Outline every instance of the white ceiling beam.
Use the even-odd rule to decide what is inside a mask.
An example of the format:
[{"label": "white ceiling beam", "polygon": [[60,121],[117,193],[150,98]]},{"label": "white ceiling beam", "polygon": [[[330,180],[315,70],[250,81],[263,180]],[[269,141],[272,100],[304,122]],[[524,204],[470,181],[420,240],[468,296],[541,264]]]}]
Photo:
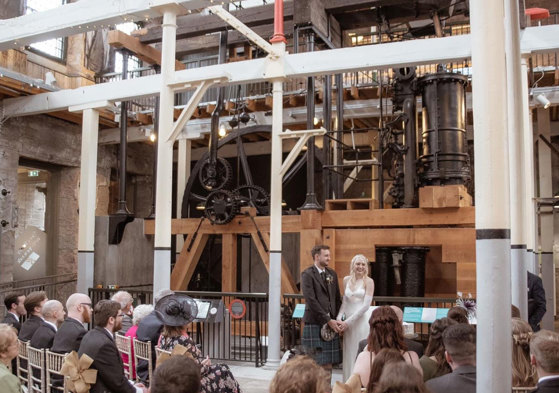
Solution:
[{"label": "white ceiling beam", "polygon": [[203,8],[211,4],[209,0],[186,0],[180,1],[150,0],[82,0],[74,3],[69,3],[53,9],[32,13],[18,17],[0,21],[0,51],[15,48],[50,39],[82,33],[132,21],[141,21],[156,17],[161,16],[160,10],[166,7],[180,7],[183,14],[190,10]]},{"label": "white ceiling beam", "polygon": [[[442,63],[470,59],[470,35],[457,36],[416,40],[287,55],[285,59],[285,73],[288,78],[299,78],[305,76],[331,74],[361,70],[379,69],[413,65]],[[103,100],[118,101],[158,94],[161,87],[161,75],[153,75],[144,77],[66,90],[4,100],[5,116],[28,115],[63,110],[72,105],[80,105]],[[177,71],[172,84],[177,85],[192,85],[198,81],[231,74],[230,80],[221,84],[223,86],[258,82],[266,79],[266,58],[214,65],[200,68]],[[559,40],[549,38],[559,36],[559,24],[526,28],[522,34],[522,54],[559,51]]]}]

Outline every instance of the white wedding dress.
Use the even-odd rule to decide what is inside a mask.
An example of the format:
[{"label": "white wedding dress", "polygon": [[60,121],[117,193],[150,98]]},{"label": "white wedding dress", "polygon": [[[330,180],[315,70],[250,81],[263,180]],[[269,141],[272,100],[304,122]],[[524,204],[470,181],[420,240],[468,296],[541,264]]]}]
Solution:
[{"label": "white wedding dress", "polygon": [[365,295],[366,291],[364,285],[352,291],[348,279],[344,292],[342,304],[337,319],[340,320],[344,319],[348,326],[343,334],[343,382],[347,381],[351,375],[357,355],[358,347],[360,341],[367,338],[369,333],[369,319],[372,311],[370,306],[372,301],[372,296]]}]

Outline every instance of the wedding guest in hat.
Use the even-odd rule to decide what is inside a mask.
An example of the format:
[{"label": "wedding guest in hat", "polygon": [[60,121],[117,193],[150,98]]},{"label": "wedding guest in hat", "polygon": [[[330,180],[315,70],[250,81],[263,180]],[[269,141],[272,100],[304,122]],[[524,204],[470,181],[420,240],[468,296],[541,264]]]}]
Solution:
[{"label": "wedding guest in hat", "polygon": [[201,350],[197,347],[195,343],[189,336],[186,331],[186,326],[195,319],[198,311],[197,303],[191,298],[183,294],[178,293],[163,297],[155,304],[155,312],[164,325],[161,335],[159,346],[162,350],[171,351],[177,345],[181,345],[185,347],[200,367],[201,377],[201,393],[237,393],[241,391],[238,383],[235,379],[227,365],[223,364],[212,364],[209,357],[204,357]]}]

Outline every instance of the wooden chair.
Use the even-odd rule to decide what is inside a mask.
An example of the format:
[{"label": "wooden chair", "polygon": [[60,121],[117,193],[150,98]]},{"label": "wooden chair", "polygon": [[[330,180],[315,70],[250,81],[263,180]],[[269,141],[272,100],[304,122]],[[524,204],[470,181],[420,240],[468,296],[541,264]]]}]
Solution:
[{"label": "wooden chair", "polygon": [[[123,361],[124,370],[125,376],[129,379],[133,379],[132,372],[132,349],[131,338],[120,334],[115,334],[115,342]],[[127,355],[124,357],[121,355]]]},{"label": "wooden chair", "polygon": [[171,355],[171,352],[169,351],[164,350],[158,347],[155,348],[156,358],[156,368],[159,364],[159,359],[162,354]]},{"label": "wooden chair", "polygon": [[536,389],[537,386],[533,386],[535,387],[513,387],[512,390],[513,393],[529,393]]},{"label": "wooden chair", "polygon": [[[141,341],[134,338],[133,342],[134,354],[134,366],[137,371],[139,360],[143,360],[148,362],[148,382],[151,382],[152,378],[152,366],[153,368],[151,342],[148,341],[146,342]],[[140,382],[139,377],[136,372],[136,381]]]},{"label": "wooden chair", "polygon": [[16,372],[18,378],[19,378],[22,385],[27,387],[29,382],[28,367],[28,341],[22,341],[18,339],[18,354],[16,362],[17,367]]},{"label": "wooden chair", "polygon": [[45,393],[45,349],[38,349],[31,347],[29,344],[27,348],[28,354],[28,377],[29,375],[28,392],[31,393]]},{"label": "wooden chair", "polygon": [[67,393],[66,382],[65,378],[60,372],[61,369],[64,362],[65,354],[60,354],[52,352],[47,349],[45,353],[46,355],[46,368],[45,372],[46,376],[46,382],[47,392],[53,393],[54,392],[58,392]]}]

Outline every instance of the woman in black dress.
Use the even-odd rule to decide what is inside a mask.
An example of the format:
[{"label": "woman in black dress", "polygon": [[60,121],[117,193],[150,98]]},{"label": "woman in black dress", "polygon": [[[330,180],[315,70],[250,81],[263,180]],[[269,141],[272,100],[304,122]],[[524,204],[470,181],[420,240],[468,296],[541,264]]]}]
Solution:
[{"label": "woman in black dress", "polygon": [[182,345],[200,366],[201,370],[201,393],[240,393],[241,391],[238,383],[233,376],[228,366],[224,364],[212,364],[209,357],[204,357],[201,351],[187,333],[186,330],[187,325],[194,320],[197,314],[197,304],[193,299],[185,295],[179,294],[173,294],[161,298],[155,307],[158,318],[162,321],[164,325],[158,346],[163,350],[170,351],[177,345]]}]

